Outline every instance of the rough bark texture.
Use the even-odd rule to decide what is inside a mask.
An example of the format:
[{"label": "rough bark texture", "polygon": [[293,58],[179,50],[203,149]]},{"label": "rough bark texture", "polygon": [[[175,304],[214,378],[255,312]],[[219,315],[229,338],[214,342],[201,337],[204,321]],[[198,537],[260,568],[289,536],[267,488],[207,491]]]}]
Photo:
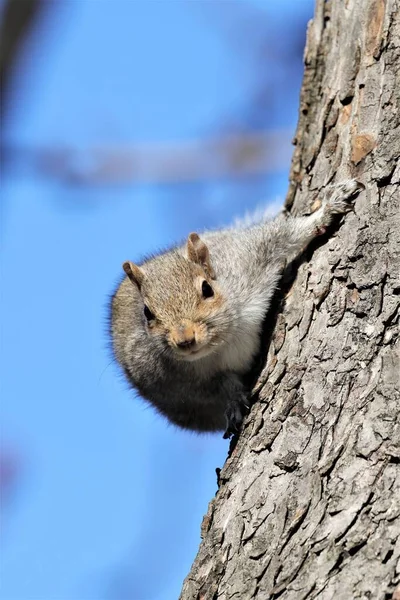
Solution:
[{"label": "rough bark texture", "polygon": [[315,17],[309,26],[302,93],[287,208],[296,214],[310,211],[320,189],[328,182],[356,176],[367,188],[358,198],[354,213],[349,214],[336,234],[314,252],[310,261],[302,264],[278,318],[265,367],[258,383],[259,395],[236,445],[221,472],[219,492],[211,502],[202,526],[203,540],[193,566],[183,586],[181,600],[312,599],[400,599],[400,426],[399,359],[395,349],[398,332],[399,275],[400,93],[400,0],[317,0]]}]

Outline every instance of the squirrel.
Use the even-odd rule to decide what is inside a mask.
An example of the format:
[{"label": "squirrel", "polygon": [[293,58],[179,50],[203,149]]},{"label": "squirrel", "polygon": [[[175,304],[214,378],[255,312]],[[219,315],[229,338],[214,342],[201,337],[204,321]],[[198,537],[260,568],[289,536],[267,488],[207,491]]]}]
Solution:
[{"label": "squirrel", "polygon": [[129,261],[122,264],[126,275],[112,297],[110,305],[110,327],[113,352],[129,383],[163,415],[179,427],[200,432],[223,430],[225,439],[238,432],[249,409],[249,391],[242,380],[260,351],[262,327],[286,265],[301,255],[311,241],[325,232],[336,216],[350,212],[355,197],[364,186],[354,179],[327,187],[320,208],[308,216],[296,217],[279,215],[272,221],[261,222],[246,228],[230,228],[189,235],[185,244],[155,256],[138,265]]}]

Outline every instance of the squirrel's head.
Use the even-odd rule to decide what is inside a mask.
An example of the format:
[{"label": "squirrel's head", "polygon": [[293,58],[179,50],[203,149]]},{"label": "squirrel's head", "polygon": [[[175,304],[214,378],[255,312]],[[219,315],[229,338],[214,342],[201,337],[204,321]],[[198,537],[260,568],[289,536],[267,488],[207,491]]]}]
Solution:
[{"label": "squirrel's head", "polygon": [[192,362],[210,353],[222,343],[224,324],[221,320],[225,302],[218,285],[211,262],[208,247],[195,232],[188,236],[186,247],[186,256],[176,250],[159,256],[147,262],[141,267],[129,262],[123,264],[124,271],[139,291],[143,302],[143,322],[149,337],[173,352],[175,357]]}]

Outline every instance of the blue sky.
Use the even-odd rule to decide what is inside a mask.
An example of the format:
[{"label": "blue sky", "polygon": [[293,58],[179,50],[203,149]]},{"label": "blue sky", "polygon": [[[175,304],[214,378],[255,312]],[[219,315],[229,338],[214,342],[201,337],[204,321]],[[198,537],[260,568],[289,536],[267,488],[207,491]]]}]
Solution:
[{"label": "blue sky", "polygon": [[[199,436],[172,428],[132,395],[110,360],[105,332],[106,301],[121,273],[121,263],[181,239],[190,231],[222,225],[242,213],[285,193],[289,163],[279,172],[236,187],[226,180],[171,186],[132,184],[83,186],[13,170],[5,173],[2,183],[1,410],[3,445],[18,452],[20,467],[13,501],[3,506],[0,593],[3,600],[176,600],[198,546],[201,519],[216,490],[215,468],[223,465],[229,444],[219,435]],[[213,23],[213,4],[187,1],[60,0],[53,3],[28,40],[14,76],[13,93],[4,134],[11,143],[24,146],[71,145],[83,152],[97,144],[112,146],[152,141],[199,139],[239,117],[253,88],[255,75],[244,58],[227,43],[223,29]],[[313,11],[309,0],[276,2],[241,0],[258,8],[273,28],[303,21]],[[295,128],[301,67],[299,62],[285,98],[275,103],[269,126]],[[228,0],[217,4],[229,30],[229,4]],[[286,75],[278,70],[273,77],[282,79]]]}]

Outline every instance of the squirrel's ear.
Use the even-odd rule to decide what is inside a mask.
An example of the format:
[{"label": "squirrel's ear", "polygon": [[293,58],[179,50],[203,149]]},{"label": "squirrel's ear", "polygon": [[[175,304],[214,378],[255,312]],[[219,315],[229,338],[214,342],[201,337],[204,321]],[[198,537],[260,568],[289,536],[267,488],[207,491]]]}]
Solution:
[{"label": "squirrel's ear", "polygon": [[123,268],[126,274],[129,278],[140,290],[144,277],[144,273],[142,269],[130,261],[123,262]]},{"label": "squirrel's ear", "polygon": [[188,235],[187,246],[187,252],[189,260],[198,264],[202,266],[208,275],[213,279],[215,279],[215,273],[211,265],[210,260],[209,251],[207,245],[202,241],[197,233],[192,233]]}]

